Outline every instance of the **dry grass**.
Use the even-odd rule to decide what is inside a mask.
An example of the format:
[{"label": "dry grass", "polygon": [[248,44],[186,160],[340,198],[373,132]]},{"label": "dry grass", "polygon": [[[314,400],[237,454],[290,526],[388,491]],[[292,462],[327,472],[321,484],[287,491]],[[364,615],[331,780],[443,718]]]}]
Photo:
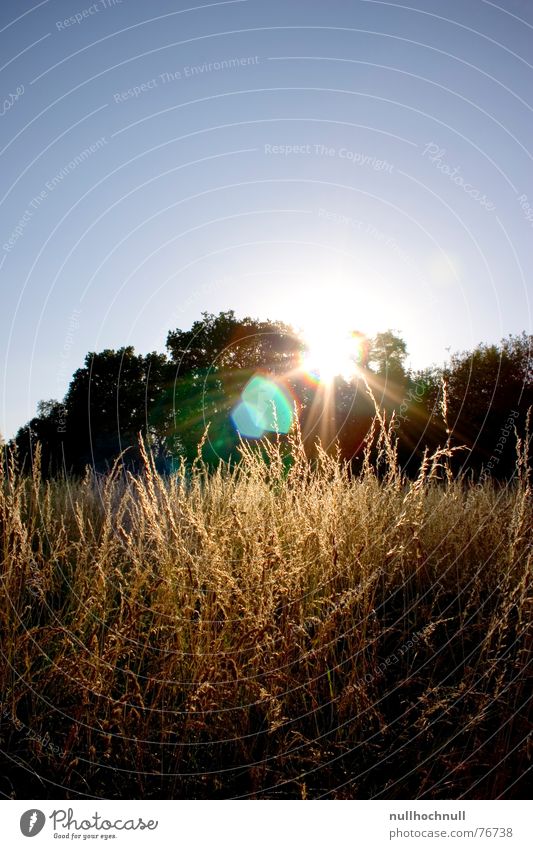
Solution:
[{"label": "dry grass", "polygon": [[268,463],[246,445],[239,465],[209,474],[200,461],[165,480],[145,455],[145,474],[133,478],[118,466],[108,477],[42,482],[36,462],[33,480],[21,477],[12,456],[0,488],[2,562],[1,749],[7,751],[0,790],[15,797],[222,797],[239,796],[312,798],[326,794],[339,798],[509,798],[522,794],[529,762],[527,721],[532,507],[526,459],[520,446],[517,479],[506,487],[453,480],[447,472],[448,448],[424,462],[417,481],[404,480],[394,460],[394,445],[381,427],[379,476],[368,456],[361,475],[355,478],[339,460],[319,451],[317,460],[307,461],[297,434],[292,439],[293,465],[288,469],[276,444],[267,444]]}]

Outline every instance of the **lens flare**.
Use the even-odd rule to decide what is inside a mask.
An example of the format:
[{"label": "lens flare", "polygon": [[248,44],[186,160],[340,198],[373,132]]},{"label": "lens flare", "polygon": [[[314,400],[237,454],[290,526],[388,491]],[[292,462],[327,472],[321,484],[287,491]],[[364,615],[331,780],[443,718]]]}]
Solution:
[{"label": "lens flare", "polygon": [[291,399],[287,392],[272,379],[256,375],[248,382],[241,395],[241,400],[232,411],[231,418],[234,425],[239,434],[247,438],[260,439],[266,432],[288,433],[292,424],[293,414]]},{"label": "lens flare", "polygon": [[349,382],[356,374],[359,366],[364,362],[365,352],[365,339],[361,334],[353,332],[329,332],[325,330],[315,334],[307,335],[307,347],[302,356],[301,367],[313,382],[327,384],[331,383],[336,377],[340,377]]}]

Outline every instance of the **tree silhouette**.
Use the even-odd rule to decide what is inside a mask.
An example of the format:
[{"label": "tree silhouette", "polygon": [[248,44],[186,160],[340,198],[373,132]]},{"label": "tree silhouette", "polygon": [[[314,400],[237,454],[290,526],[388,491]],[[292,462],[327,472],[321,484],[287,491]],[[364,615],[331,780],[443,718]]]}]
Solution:
[{"label": "tree silhouette", "polygon": [[501,450],[498,454],[498,473],[503,476],[511,474],[514,467],[515,457],[515,437],[508,434],[502,443],[501,436],[510,418],[519,429],[523,429],[527,409],[533,405],[533,369],[532,364],[533,338],[524,333],[520,336],[510,336],[499,345],[478,345],[473,351],[452,355],[449,367],[444,370],[448,394],[448,418],[454,442],[466,444],[471,449],[466,464],[478,470],[489,462],[499,444]]},{"label": "tree silhouette", "polygon": [[168,333],[167,348],[174,372],[172,384],[167,390],[163,406],[167,412],[167,421],[172,421],[168,437],[169,450],[182,452],[189,460],[194,457],[206,427],[210,423],[207,457],[211,460],[228,459],[234,452],[239,439],[230,419],[230,414],[247,382],[258,371],[274,375],[285,375],[294,369],[302,344],[289,326],[281,322],[255,320],[248,317],[238,320],[232,310],[216,315],[204,312],[201,320],[194,322],[190,331],[175,330]]},{"label": "tree silhouette", "polygon": [[74,374],[64,400],[40,401],[36,415],[13,439],[27,470],[37,442],[42,444],[42,465],[45,473],[82,472],[87,464],[105,472],[123,450],[125,463],[135,470],[138,466],[138,433],[149,443],[161,470],[171,470],[181,455],[192,462],[207,425],[211,426],[204,459],[211,464],[236,455],[239,435],[231,415],[249,381],[258,375],[278,382],[297,407],[300,425],[310,452],[318,435],[332,443],[337,440],[343,453],[356,470],[375,410],[368,388],[397,435],[400,462],[408,473],[417,469],[425,448],[432,450],[449,439],[452,445],[464,444],[470,449],[455,461],[455,468],[467,468],[478,474],[488,467],[497,477],[510,477],[515,463],[514,427],[523,435],[527,409],[533,405],[533,336],[510,336],[498,345],[478,345],[473,351],[452,355],[448,365],[414,372],[405,370],[406,342],[390,329],[367,341],[359,333],[363,355],[353,380],[336,379],[327,391],[308,380],[299,365],[304,344],[285,323],[248,318],[238,319],[232,310],[216,314],[206,313],[187,331],[175,328],[167,337],[167,353],[136,354],[132,346],[88,353],[82,366]]},{"label": "tree silhouette", "polygon": [[372,339],[370,344],[369,363],[381,377],[394,381],[405,377],[404,361],[405,361],[407,354],[406,342],[392,330],[379,333]]},{"label": "tree silhouette", "polygon": [[99,468],[107,466],[122,450],[129,449],[128,460],[135,461],[139,432],[148,437],[158,437],[148,427],[151,410],[157,402],[166,380],[166,356],[154,352],[145,356],[135,354],[133,347],[129,346],[118,350],[107,349],[99,354],[92,352],[86,356],[84,366],[75,372],[65,399],[69,451],[67,455],[78,470],[88,463]]}]

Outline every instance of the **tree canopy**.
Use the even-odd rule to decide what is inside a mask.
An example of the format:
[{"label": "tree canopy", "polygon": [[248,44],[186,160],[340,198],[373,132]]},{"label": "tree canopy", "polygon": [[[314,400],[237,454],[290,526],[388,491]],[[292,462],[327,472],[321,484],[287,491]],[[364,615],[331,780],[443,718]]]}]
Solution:
[{"label": "tree canopy", "polygon": [[[12,440],[28,463],[38,441],[42,446],[44,471],[54,475],[62,470],[81,473],[88,464],[104,472],[123,451],[126,465],[137,467],[139,433],[148,442],[162,470],[171,470],[182,455],[191,462],[208,424],[209,432],[204,448],[205,461],[213,463],[236,456],[240,435],[233,414],[247,386],[274,386],[288,406],[292,404],[309,451],[319,435],[326,445],[336,443],[356,468],[375,411],[374,399],[396,431],[400,461],[406,470],[417,467],[424,448],[445,444],[468,446],[458,465],[479,473],[488,466],[496,476],[510,476],[514,465],[514,426],[523,432],[526,412],[533,403],[533,336],[510,336],[498,345],[478,345],[473,351],[454,354],[445,368],[432,367],[416,372],[406,370],[407,344],[395,330],[385,330],[369,340],[354,332],[361,342],[359,369],[351,380],[336,379],[325,397],[324,389],[306,378],[299,367],[304,344],[289,326],[279,321],[238,318],[232,310],[217,314],[205,313],[188,330],[174,329],[167,334],[167,353],[137,354],[131,346],[88,353],[82,366],[74,374],[64,400],[41,401],[35,417]],[[266,405],[273,399],[266,390]]]}]

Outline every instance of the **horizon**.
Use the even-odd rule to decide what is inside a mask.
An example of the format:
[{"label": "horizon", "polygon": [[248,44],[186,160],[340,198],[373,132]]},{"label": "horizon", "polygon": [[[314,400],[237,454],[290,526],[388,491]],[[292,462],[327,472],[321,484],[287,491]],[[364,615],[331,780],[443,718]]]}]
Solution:
[{"label": "horizon", "polygon": [[[441,363],[420,363],[413,367],[409,353],[409,340],[403,339],[397,328],[384,328],[376,333],[391,331],[398,335],[407,344],[407,353],[404,364],[406,374],[414,375],[425,370],[442,370],[451,363],[453,357],[467,355],[479,347],[500,347],[501,343],[510,337],[519,337],[525,333],[510,334],[495,342],[478,342],[471,351],[446,349],[446,355]],[[69,357],[68,351],[72,343],[73,335],[77,328],[79,313],[74,312],[70,319],[69,328],[65,337],[67,352],[58,370],[62,380],[67,381],[65,394],[57,398],[40,398],[38,402],[49,402],[53,401],[62,403],[75,373],[79,368],[83,368],[87,357],[92,353],[97,355],[106,350],[118,351],[129,346],[118,344],[112,348],[85,352],[80,362],[74,366],[72,373],[67,377],[66,364]],[[343,373],[340,365],[338,370],[334,369],[326,378],[326,382],[334,377],[349,382],[359,376],[359,368],[352,369],[350,373]],[[248,319],[259,322],[276,324],[281,323],[282,319],[266,318],[251,316],[239,315],[234,311],[228,310],[235,313],[236,321]],[[152,353],[164,354],[169,363],[173,361],[166,344],[161,350],[153,350],[139,351],[133,346],[135,355],[147,356]],[[287,324],[292,334],[307,344],[306,349],[313,351],[313,345],[309,343],[309,339],[290,324],[283,322]],[[305,356],[299,369],[304,374],[313,370],[313,357]],[[19,424],[12,434],[5,434],[0,432],[6,443],[14,439],[18,432],[28,424],[29,420]],[[371,342],[373,338],[354,328],[352,332]],[[186,332],[191,328],[179,328]],[[39,415],[36,408],[34,415]],[[350,358],[356,354],[348,354]],[[197,316],[198,321],[202,318]]]}]

